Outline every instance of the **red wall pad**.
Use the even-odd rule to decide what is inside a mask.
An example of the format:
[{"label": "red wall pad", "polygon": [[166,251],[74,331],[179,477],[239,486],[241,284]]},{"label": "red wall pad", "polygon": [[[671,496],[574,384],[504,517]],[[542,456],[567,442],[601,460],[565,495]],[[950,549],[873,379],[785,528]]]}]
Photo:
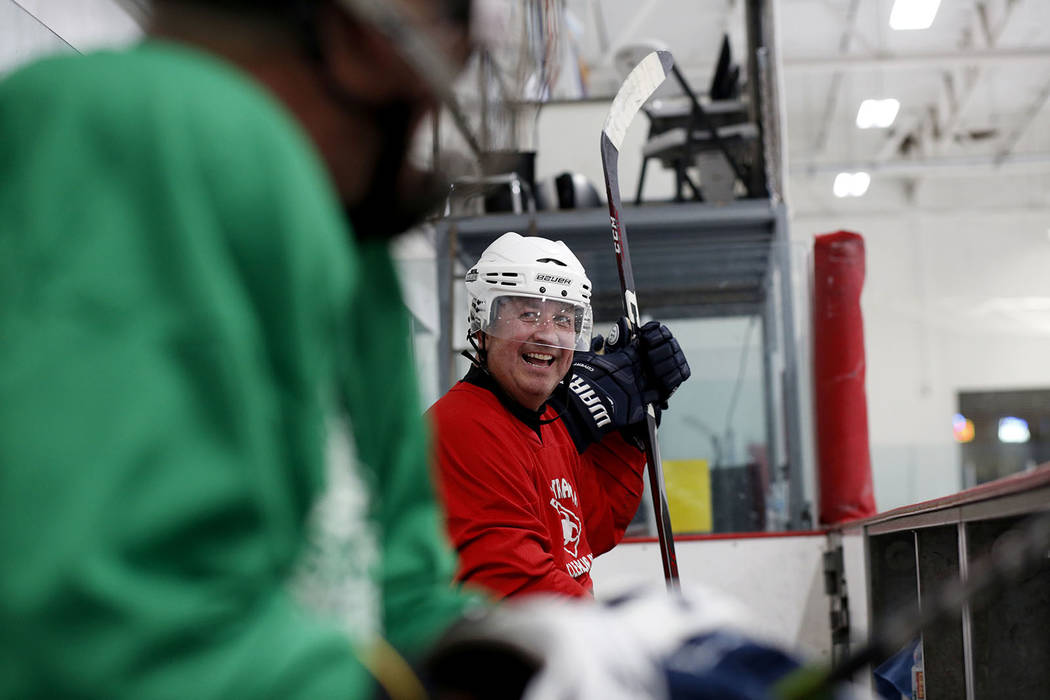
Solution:
[{"label": "red wall pad", "polygon": [[857,233],[841,231],[814,237],[814,384],[819,468],[820,522],[828,525],[876,514],[870,460],[865,384],[866,363],[860,298],[865,276],[865,251],[863,238]]}]

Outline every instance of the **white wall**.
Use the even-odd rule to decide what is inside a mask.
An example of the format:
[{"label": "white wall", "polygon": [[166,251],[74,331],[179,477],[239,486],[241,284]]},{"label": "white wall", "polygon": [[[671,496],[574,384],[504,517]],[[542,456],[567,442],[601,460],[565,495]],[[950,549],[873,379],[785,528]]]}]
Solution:
[{"label": "white wall", "polygon": [[[536,179],[540,180],[567,171],[583,174],[591,181],[604,199],[604,181],[599,147],[602,128],[609,109],[609,101],[598,100],[587,102],[551,104],[543,107],[537,121],[537,134],[538,152],[536,164]],[[648,127],[647,119],[640,113],[633,121],[620,149],[619,170],[621,191],[624,202],[633,201],[642,162],[641,154]],[[664,170],[654,163],[650,165],[646,178],[645,196],[657,199],[669,197],[673,190],[673,173]]]},{"label": "white wall", "polygon": [[101,47],[127,43],[141,36],[141,27],[113,0],[19,0],[18,4],[11,0],[0,0],[0,75],[36,57],[57,52],[76,50],[82,52]]},{"label": "white wall", "polygon": [[885,509],[951,493],[961,487],[959,452],[949,427],[959,391],[1050,387],[1050,274],[1050,239],[1047,234],[1050,209],[1042,212],[1008,211],[983,212],[969,208],[964,212],[872,213],[796,217],[792,225],[793,236],[803,238],[844,227],[864,235],[867,252],[867,280],[862,298],[868,366],[869,427],[878,507]]}]

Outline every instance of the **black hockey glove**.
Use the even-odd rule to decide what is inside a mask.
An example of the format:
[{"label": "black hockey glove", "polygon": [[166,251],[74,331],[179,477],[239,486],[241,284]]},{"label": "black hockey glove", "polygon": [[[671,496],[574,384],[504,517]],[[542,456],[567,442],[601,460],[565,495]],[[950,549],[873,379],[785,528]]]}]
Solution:
[{"label": "black hockey glove", "polygon": [[624,342],[621,335],[614,344],[605,344],[606,354],[581,351],[576,352],[567,381],[567,391],[561,392],[562,401],[552,399],[575,444],[577,451],[581,453],[612,430],[620,430],[628,440],[640,446],[638,428],[645,424],[645,405],[659,401],[659,394],[648,384],[643,371],[637,342]]},{"label": "black hockey glove", "polygon": [[[660,408],[667,408],[667,400],[692,373],[678,342],[666,326],[655,321],[650,321],[640,328],[638,334],[644,368],[651,385],[659,395]],[[626,319],[621,319],[622,324],[626,325]]]},{"label": "black hockey glove", "polygon": [[[651,387],[658,392],[659,398],[656,409],[667,409],[667,400],[690,375],[691,371],[678,342],[666,326],[655,321],[650,321],[642,326],[637,333],[639,353],[642,361],[646,379]],[[604,347],[606,354],[624,346],[629,335],[629,325],[626,317],[622,317],[611,329],[606,339],[596,334],[591,347],[592,352],[600,352]]]}]

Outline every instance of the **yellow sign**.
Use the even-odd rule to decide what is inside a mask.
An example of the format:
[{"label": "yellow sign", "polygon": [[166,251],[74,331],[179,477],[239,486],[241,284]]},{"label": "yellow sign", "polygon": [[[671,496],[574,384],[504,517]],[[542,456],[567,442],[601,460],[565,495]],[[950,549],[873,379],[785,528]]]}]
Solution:
[{"label": "yellow sign", "polygon": [[710,533],[713,528],[713,523],[710,474],[708,461],[703,459],[669,460],[662,462],[669,511],[674,534],[689,534]]}]

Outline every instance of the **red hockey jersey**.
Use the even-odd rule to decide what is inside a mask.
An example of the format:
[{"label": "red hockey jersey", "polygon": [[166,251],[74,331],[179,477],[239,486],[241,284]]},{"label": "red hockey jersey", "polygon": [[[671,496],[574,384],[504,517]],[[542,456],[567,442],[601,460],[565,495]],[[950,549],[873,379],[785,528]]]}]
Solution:
[{"label": "red hockey jersey", "polygon": [[448,531],[461,559],[457,579],[482,586],[500,598],[539,591],[579,596],[591,595],[590,570],[594,557],[618,544],[639,505],[643,487],[644,453],[614,432],[579,455],[556,411],[545,405],[540,412],[529,411],[505,395],[488,375],[474,368],[427,412],[433,424],[439,492],[446,506]]}]

